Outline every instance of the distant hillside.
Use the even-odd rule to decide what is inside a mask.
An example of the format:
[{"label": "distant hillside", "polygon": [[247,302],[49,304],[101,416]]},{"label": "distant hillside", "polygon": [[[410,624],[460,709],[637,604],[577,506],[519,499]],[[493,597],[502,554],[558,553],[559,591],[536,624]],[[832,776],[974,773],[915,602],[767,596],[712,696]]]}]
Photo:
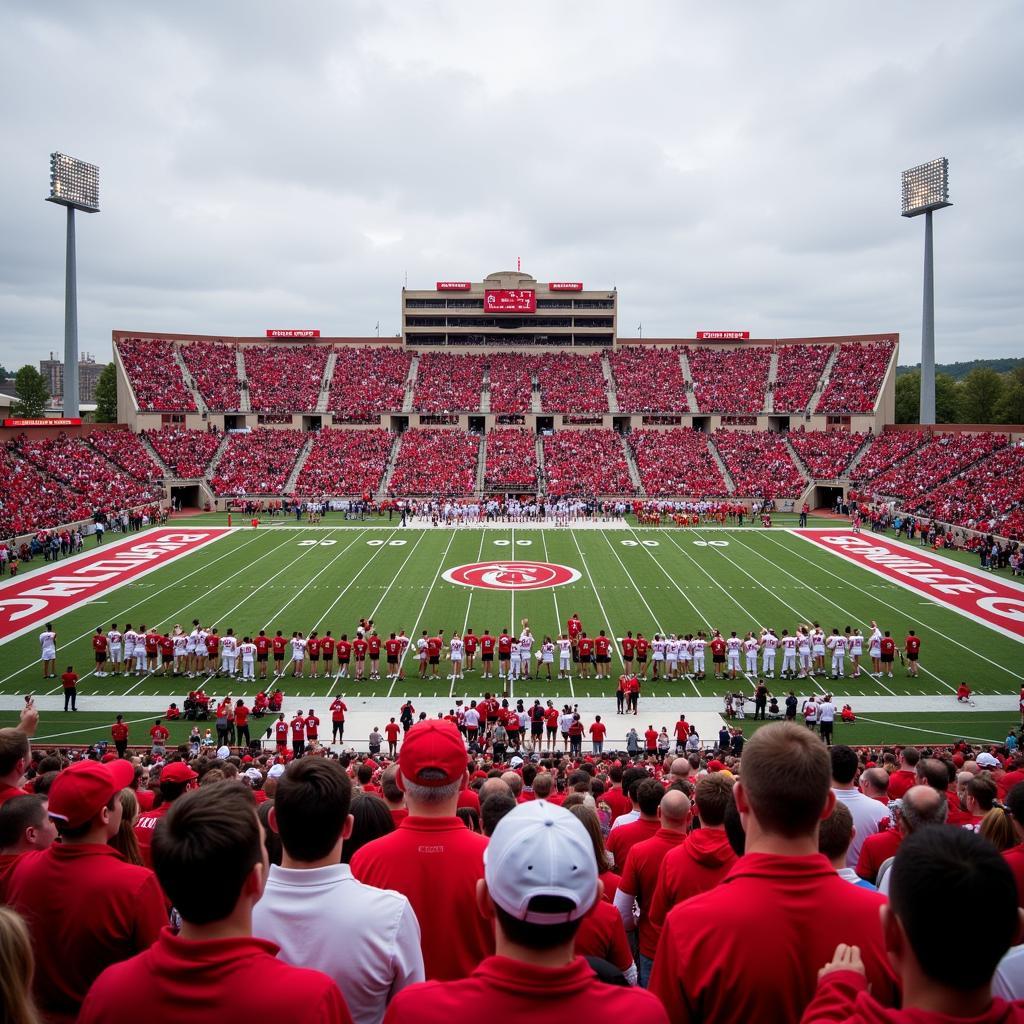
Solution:
[{"label": "distant hillside", "polygon": [[[974,369],[980,367],[990,368],[999,373],[1004,373],[1024,365],[1024,358],[999,358],[995,359],[979,359],[970,361],[945,364],[936,364],[936,373],[946,374],[956,380],[962,379]],[[920,369],[920,363],[912,365],[901,365],[897,367],[897,377]]]}]

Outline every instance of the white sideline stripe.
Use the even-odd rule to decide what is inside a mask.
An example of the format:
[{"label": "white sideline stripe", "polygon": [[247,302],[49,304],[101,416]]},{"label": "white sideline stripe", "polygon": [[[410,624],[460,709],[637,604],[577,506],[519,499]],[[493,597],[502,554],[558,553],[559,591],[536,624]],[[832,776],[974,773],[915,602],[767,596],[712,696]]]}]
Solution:
[{"label": "white sideline stripe", "polygon": [[[925,629],[934,632],[934,628],[877,596],[872,594],[796,551],[774,541],[772,542],[811,565],[870,597]],[[947,635],[942,638],[1018,680],[1021,673],[992,660],[979,651],[972,648]],[[996,626],[960,609],[934,601],[930,603],[937,608],[948,609],[1019,642],[1024,642],[1021,638],[1005,632],[1001,627]],[[844,559],[841,564],[848,564],[872,573],[888,583],[892,583],[917,595],[922,594],[913,585],[889,578],[874,568]],[[828,554],[835,554],[815,543],[814,548]],[[814,543],[805,539],[806,543]]]},{"label": "white sideline stripe", "polygon": [[[477,588],[469,588],[469,595],[466,608],[466,612],[462,634],[464,636],[468,627],[472,605],[473,596]],[[477,562],[482,561],[482,555],[484,540],[486,533],[481,530],[481,535],[480,546],[478,552]],[[457,681],[453,675],[449,695],[449,699],[454,699],[455,695],[455,685]]]},{"label": "white sideline stripe", "polygon": [[[553,598],[556,620],[556,636],[561,637],[561,628],[562,622],[557,597],[558,587],[549,588]],[[544,558],[546,562],[550,562],[546,537],[547,530],[541,532],[542,541],[544,552]],[[571,698],[574,700],[576,695],[571,676],[571,668],[568,680]]]},{"label": "white sideline stripe", "polygon": [[576,535],[573,531],[572,536],[592,590],[596,599],[609,632],[612,645],[620,662],[620,666],[624,664],[616,638],[616,632],[605,609],[598,590],[593,581],[588,562],[583,553]]},{"label": "white sideline stripe", "polygon": [[989,737],[980,737],[958,733],[951,733],[918,727],[903,725],[857,715],[857,722],[865,722],[879,725],[899,730],[914,731],[928,734],[976,741],[984,743],[995,743],[1002,744],[1003,741]]}]

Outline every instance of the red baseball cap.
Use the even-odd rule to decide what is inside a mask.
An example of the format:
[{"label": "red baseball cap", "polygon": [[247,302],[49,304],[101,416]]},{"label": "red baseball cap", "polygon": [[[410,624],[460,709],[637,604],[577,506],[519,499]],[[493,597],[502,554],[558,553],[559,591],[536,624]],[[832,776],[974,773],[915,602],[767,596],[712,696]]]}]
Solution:
[{"label": "red baseball cap", "polygon": [[723,763],[716,759],[708,763],[707,768],[708,772],[715,772],[722,771],[725,767]]},{"label": "red baseball cap", "polygon": [[[411,728],[406,735],[399,754],[400,779],[430,787],[440,787],[461,780],[467,769],[467,752],[461,735],[453,723],[434,719],[418,723]],[[432,775],[424,777],[428,771]]]},{"label": "red baseball cap", "polygon": [[101,762],[106,763],[113,761],[118,759],[118,755],[113,752],[107,752],[101,757]]},{"label": "red baseball cap", "polygon": [[120,759],[105,763],[88,760],[77,762],[58,774],[51,787],[49,794],[49,815],[65,823],[71,828],[78,828],[84,825],[106,805],[114,795],[129,785],[134,777],[134,765],[127,760]]},{"label": "red baseball cap", "polygon": [[198,774],[190,768],[186,762],[181,761],[177,761],[167,764],[162,770],[160,776],[160,782],[165,781],[175,783],[183,783],[192,781],[198,778]]}]

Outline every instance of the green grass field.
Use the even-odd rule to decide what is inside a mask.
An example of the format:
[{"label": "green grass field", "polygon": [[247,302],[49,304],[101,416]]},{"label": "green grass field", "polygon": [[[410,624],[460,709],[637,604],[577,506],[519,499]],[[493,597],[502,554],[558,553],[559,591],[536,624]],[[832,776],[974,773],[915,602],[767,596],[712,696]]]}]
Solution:
[{"label": "green grass field", "polygon": [[[842,701],[891,696],[948,697],[949,713],[908,710],[901,722],[907,739],[920,727],[920,742],[960,735],[1002,740],[1017,715],[957,707],[952,695],[963,678],[981,695],[1018,693],[1019,643],[846,562],[784,530],[753,527],[729,530],[590,530],[540,529],[381,530],[378,523],[329,522],[316,528],[281,519],[255,530],[243,529],[58,619],[58,667],[73,664],[82,676],[81,699],[183,695],[189,681],[155,676],[125,678],[92,676],[90,636],[97,625],[134,623],[165,628],[197,618],[240,635],[260,630],[351,632],[361,615],[373,618],[379,633],[474,629],[497,633],[528,617],[536,636],[557,635],[571,613],[578,611],[588,632],[690,633],[711,627],[740,633],[766,625],[792,629],[797,622],[816,620],[828,629],[876,619],[899,639],[912,627],[923,637],[921,677],[909,680],[897,664],[895,678],[844,680],[835,686]],[[443,580],[442,572],[459,564],[514,558],[557,562],[581,571],[577,582],[556,588],[514,593],[463,587]],[[41,680],[35,631],[5,644],[0,694],[58,694],[53,680]],[[406,660],[406,682],[346,683],[347,697],[452,696],[453,684],[445,678],[419,682],[413,659]],[[611,697],[615,685],[576,678],[570,683],[516,682],[513,696]],[[681,699],[722,695],[725,682],[687,680],[646,685],[644,696]],[[862,714],[867,720],[852,729],[860,743],[893,739],[898,724],[893,714]],[[286,694],[324,697],[336,689],[329,680],[286,681]],[[472,696],[495,685],[469,678],[456,689]],[[70,714],[54,724],[52,712],[42,733],[71,729]],[[149,720],[150,715],[129,710],[128,718]],[[78,729],[93,725],[80,711]],[[819,691],[832,684],[820,678],[813,684]],[[777,678],[773,684],[781,693],[790,687]],[[163,711],[166,705],[155,699],[151,710]]]}]

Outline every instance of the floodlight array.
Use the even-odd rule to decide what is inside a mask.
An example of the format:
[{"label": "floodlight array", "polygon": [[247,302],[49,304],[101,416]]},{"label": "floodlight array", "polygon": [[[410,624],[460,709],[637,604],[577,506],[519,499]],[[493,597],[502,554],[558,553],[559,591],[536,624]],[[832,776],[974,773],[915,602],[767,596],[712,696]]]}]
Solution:
[{"label": "floodlight array", "polygon": [[950,205],[948,198],[948,158],[938,158],[904,171],[902,175],[902,215],[906,217],[913,216]]},{"label": "floodlight array", "polygon": [[50,167],[50,200],[68,206],[87,212],[99,212],[99,171],[97,166],[55,151],[51,154]]}]

